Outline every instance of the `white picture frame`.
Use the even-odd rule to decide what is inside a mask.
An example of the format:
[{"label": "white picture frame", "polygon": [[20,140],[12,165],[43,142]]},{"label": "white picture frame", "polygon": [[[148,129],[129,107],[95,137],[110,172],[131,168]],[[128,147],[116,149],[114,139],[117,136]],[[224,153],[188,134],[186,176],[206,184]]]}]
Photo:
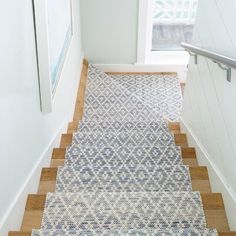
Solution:
[{"label": "white picture frame", "polygon": [[34,0],[35,33],[36,37],[37,57],[38,64],[39,84],[40,95],[41,111],[47,113],[52,111],[53,99],[59,82],[61,78],[61,74],[68,51],[72,40],[73,34],[72,9],[72,0]]}]

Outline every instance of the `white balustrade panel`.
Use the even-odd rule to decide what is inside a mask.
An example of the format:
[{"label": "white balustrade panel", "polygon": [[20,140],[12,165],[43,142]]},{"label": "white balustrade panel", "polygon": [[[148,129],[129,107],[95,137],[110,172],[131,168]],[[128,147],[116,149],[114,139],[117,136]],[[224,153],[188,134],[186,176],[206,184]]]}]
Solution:
[{"label": "white balustrade panel", "polygon": [[198,2],[198,0],[153,0],[153,10],[154,8],[153,15],[153,21],[156,23],[166,23],[170,24],[171,23],[175,24],[182,23],[193,24],[195,21]]}]

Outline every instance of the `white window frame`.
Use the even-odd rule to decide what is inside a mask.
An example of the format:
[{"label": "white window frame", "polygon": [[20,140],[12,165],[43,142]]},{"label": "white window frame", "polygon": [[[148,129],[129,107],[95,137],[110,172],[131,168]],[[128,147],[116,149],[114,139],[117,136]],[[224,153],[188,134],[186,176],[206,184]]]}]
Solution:
[{"label": "white window frame", "polygon": [[151,51],[152,30],[152,26],[151,17],[147,17],[148,15],[152,10],[152,0],[139,0],[139,10],[138,29],[138,39],[137,58],[137,64],[145,64],[145,61],[147,56],[147,52]]},{"label": "white window frame", "polygon": [[183,51],[151,51],[152,47],[152,33],[153,21],[152,17],[147,17],[153,15],[153,0],[139,0],[139,10],[138,31],[137,54],[137,65],[147,64],[166,65],[180,65],[187,66],[189,60],[189,56],[187,52]]}]

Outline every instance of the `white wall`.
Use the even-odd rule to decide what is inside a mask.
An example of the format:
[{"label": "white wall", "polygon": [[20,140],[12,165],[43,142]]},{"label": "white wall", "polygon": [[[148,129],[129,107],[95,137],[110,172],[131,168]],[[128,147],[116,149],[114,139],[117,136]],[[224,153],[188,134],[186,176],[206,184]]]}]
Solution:
[{"label": "white wall", "polygon": [[[199,159],[201,164],[209,166],[211,181],[213,184],[213,190],[217,192],[223,192],[226,207],[228,216],[232,230],[236,230],[236,138],[236,71],[233,71],[231,83],[227,82],[226,77],[226,72],[219,68],[216,64],[205,58],[199,57],[199,64],[195,66],[192,59],[190,63],[187,84],[185,94],[183,112],[183,127],[189,135],[191,145],[197,145]],[[232,0],[200,0],[197,20],[193,43],[208,49],[236,58],[236,38],[235,21],[236,1]]]},{"label": "white wall", "polygon": [[32,192],[36,191],[39,174],[42,165],[47,164],[50,157],[52,147],[57,144],[60,134],[65,128],[68,121],[71,120],[74,107],[75,98],[80,76],[82,57],[80,34],[80,12],[78,0],[73,0],[74,36],[58,88],[54,99],[53,112],[49,114],[42,114],[40,110],[39,87],[38,82],[33,17],[32,4],[32,0],[15,0],[11,1],[5,1],[1,4],[0,23],[1,32],[0,43],[0,134],[0,139],[1,143],[0,154],[0,225],[0,234],[5,236],[8,229],[18,229],[24,208],[24,202],[28,191]]},{"label": "white wall", "polygon": [[[139,4],[142,9],[148,0],[81,0],[81,14],[82,36],[83,46],[86,58],[97,66],[106,71],[121,72],[119,71],[128,72],[153,72],[161,72],[172,71],[177,72],[179,77],[183,83],[186,79],[186,65],[180,57],[176,58],[172,55],[169,56],[167,61],[165,56],[159,54],[145,61],[138,61],[137,55],[139,16]],[[142,40],[142,48],[146,44]],[[146,12],[144,9],[145,14],[141,15],[146,18]],[[144,5],[140,5],[140,2],[144,2]]]},{"label": "white wall", "polygon": [[81,15],[83,44],[85,55],[85,57],[94,63],[101,64],[131,64],[136,62],[137,42],[138,12],[138,0],[81,0]]}]

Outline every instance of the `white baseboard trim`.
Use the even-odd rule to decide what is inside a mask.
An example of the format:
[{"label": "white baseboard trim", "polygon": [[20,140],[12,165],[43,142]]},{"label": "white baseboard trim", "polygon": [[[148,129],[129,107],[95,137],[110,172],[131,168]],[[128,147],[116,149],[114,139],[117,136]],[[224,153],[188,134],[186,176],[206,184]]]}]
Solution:
[{"label": "white baseboard trim", "polygon": [[0,235],[4,236],[7,235],[9,230],[19,230],[22,222],[24,212],[26,200],[29,193],[36,193],[37,191],[42,168],[49,166],[53,148],[57,147],[60,142],[61,134],[65,132],[68,124],[68,120],[64,120],[61,125],[57,132],[52,139],[48,146],[46,147],[41,156],[32,169],[30,173],[12,203],[2,220],[0,224]]},{"label": "white baseboard trim", "polygon": [[[68,111],[68,115],[63,121],[52,139],[40,156],[39,160],[36,162],[24,183],[5,214],[0,224],[0,236],[7,236],[10,229],[12,231],[17,231],[20,229],[23,216],[25,209],[25,204],[29,193],[37,193],[42,168],[50,166],[50,163],[53,149],[59,146],[62,134],[67,132],[68,123],[72,120],[77,96],[77,89],[74,90],[73,99],[71,106],[73,108]],[[82,51],[80,60],[80,64],[78,67],[78,74],[79,78],[77,82],[76,87],[77,88],[79,86],[81,73],[82,71],[84,55]]]},{"label": "white baseboard trim", "polygon": [[208,167],[209,176],[213,192],[217,192],[222,193],[224,200],[225,207],[229,223],[231,230],[236,230],[236,219],[235,215],[236,209],[236,194],[230,186],[218,167],[214,164],[213,160],[205,148],[195,134],[187,122],[182,118],[181,119],[180,123],[181,127],[181,131],[187,134],[189,145],[195,147],[196,149],[199,165],[203,165]]},{"label": "white baseboard trim", "polygon": [[157,65],[153,64],[93,64],[106,72],[177,72],[178,75],[181,83],[186,81],[187,73],[187,67],[186,65],[178,64],[161,64]]}]

